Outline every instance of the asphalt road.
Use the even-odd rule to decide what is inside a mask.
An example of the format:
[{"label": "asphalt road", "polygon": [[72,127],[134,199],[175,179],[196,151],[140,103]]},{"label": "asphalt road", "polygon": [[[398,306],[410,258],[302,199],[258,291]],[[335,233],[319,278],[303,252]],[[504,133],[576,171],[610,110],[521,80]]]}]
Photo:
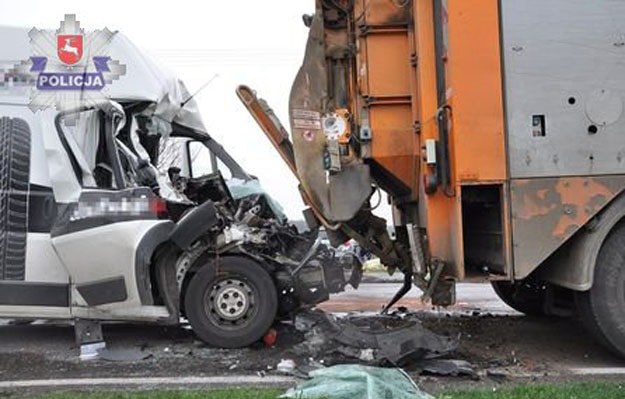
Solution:
[{"label": "asphalt road", "polygon": [[[456,304],[446,309],[439,309],[423,303],[421,299],[422,292],[415,287],[395,306],[403,306],[410,310],[430,310],[438,312],[461,314],[471,314],[475,312],[486,314],[515,316],[520,314],[508,306],[499,299],[489,284],[461,283],[456,286]],[[379,311],[393,296],[401,284],[395,281],[384,283],[362,283],[358,290],[348,287],[346,292],[334,295],[330,301],[319,306],[323,309],[332,312],[342,312],[365,311],[370,312]]]},{"label": "asphalt road", "polygon": [[[287,328],[278,330],[278,345],[267,349],[261,344],[248,348],[229,350],[211,348],[196,340],[189,328],[165,328],[160,326],[117,324],[105,326],[104,333],[108,348],[127,359],[84,361],[78,359],[79,350],[74,343],[72,327],[66,323],[48,323],[39,321],[32,325],[0,325],[0,392],[48,386],[58,389],[70,386],[89,387],[96,383],[106,388],[115,385],[145,388],[152,385],[176,386],[175,381],[189,381],[185,385],[214,387],[232,384],[238,385],[257,384],[257,377],[270,376],[266,381],[270,385],[288,385],[290,381],[275,374],[275,367],[282,358],[293,358],[292,347],[303,338]],[[481,377],[477,381],[465,378],[413,376],[420,385],[435,393],[446,387],[462,387],[473,385],[488,387],[519,380],[548,382],[579,379],[579,375],[617,375],[625,373],[625,362],[609,353],[596,343],[575,319],[539,319],[522,316],[501,302],[488,284],[463,284],[457,286],[457,304],[449,309],[436,309],[421,303],[418,289],[411,291],[399,305],[418,311],[424,325],[436,333],[460,337],[460,345],[453,357],[471,362]],[[365,283],[356,291],[351,290],[336,296],[320,307],[331,312],[378,312],[399,287],[400,282],[380,283]]]}]

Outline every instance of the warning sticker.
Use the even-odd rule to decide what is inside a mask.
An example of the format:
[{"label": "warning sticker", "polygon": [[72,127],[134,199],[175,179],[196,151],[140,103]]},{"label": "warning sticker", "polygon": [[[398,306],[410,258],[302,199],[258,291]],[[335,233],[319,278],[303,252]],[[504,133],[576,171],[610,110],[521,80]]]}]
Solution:
[{"label": "warning sticker", "polygon": [[292,109],[292,119],[294,128],[309,129],[321,129],[321,113],[314,111],[298,109]]}]

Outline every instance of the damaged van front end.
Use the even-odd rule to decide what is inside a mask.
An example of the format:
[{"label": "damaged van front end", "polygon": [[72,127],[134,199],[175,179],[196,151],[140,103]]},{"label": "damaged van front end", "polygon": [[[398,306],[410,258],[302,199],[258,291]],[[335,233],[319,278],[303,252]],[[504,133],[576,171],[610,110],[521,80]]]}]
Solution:
[{"label": "damaged van front end", "polygon": [[[247,346],[262,337],[278,317],[287,317],[302,308],[326,301],[331,293],[342,291],[347,284],[359,285],[361,264],[353,255],[340,256],[318,240],[318,228],[302,233],[287,220],[280,207],[244,169],[207,133],[197,106],[182,82],[140,51],[120,33],[113,34],[110,43],[110,56],[127,64],[125,77],[108,88],[109,101],[77,103],[72,109],[32,112],[27,105],[32,82],[19,69],[0,70],[6,84],[0,86],[0,140],[17,140],[19,153],[12,150],[0,154],[0,161],[11,164],[0,180],[18,182],[0,193],[0,202],[13,207],[9,224],[1,228],[13,242],[0,239],[2,248],[9,244],[23,253],[14,267],[19,273],[5,273],[8,264],[4,258],[0,278],[0,317],[57,318],[98,323],[111,320],[140,321],[177,324],[186,318],[198,336],[209,344],[225,347]],[[9,36],[17,46],[0,50],[0,63],[27,57],[13,52],[28,47],[28,33],[26,29],[2,28],[0,34]]]}]

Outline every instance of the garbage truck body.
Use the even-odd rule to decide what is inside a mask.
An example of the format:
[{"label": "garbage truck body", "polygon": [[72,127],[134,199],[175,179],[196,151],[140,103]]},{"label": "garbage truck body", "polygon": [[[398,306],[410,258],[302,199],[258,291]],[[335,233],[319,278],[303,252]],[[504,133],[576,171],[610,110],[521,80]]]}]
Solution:
[{"label": "garbage truck body", "polygon": [[[623,114],[625,43],[625,3],[617,1],[411,0],[316,0],[316,14],[303,16],[310,31],[303,63],[289,95],[292,157],[310,213],[339,243],[350,236],[378,255],[389,268],[402,270],[434,304],[448,305],[454,302],[454,281],[469,279],[490,280],[502,299],[521,312],[534,315],[568,315],[577,311],[593,333],[612,350],[625,355],[625,295],[625,249],[625,195],[625,120]],[[379,189],[389,194],[397,238],[391,239],[386,232],[386,222],[371,214]],[[285,154],[284,144],[275,146]]]}]

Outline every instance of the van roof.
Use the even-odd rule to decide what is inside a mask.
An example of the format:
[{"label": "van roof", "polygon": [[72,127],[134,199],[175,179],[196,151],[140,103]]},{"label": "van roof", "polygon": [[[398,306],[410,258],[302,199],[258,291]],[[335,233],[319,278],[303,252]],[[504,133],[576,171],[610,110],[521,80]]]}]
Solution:
[{"label": "van roof", "polygon": [[[207,133],[198,108],[194,99],[190,100],[182,108],[181,105],[190,95],[184,84],[174,73],[151,57],[135,45],[125,36],[118,32],[114,33],[106,55],[126,66],[126,73],[107,87],[110,98],[118,102],[141,101],[156,103],[156,115],[170,122],[174,122],[202,133]],[[12,102],[18,104],[27,103],[28,91],[3,85],[5,73],[23,61],[28,61],[33,54],[28,33],[31,29],[20,27],[0,26],[0,91],[0,95]],[[53,30],[48,30],[50,34],[55,34]]]}]

